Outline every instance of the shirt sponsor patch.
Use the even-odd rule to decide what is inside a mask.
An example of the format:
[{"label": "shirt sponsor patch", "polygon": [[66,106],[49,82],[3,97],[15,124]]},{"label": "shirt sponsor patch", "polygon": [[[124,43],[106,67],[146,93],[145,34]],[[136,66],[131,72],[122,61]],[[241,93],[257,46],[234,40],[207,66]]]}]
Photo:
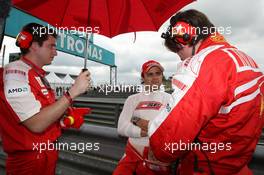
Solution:
[{"label": "shirt sponsor patch", "polygon": [[5,71],[6,76],[8,74],[19,74],[25,76],[26,76],[26,72],[20,70],[10,69],[8,70]]},{"label": "shirt sponsor patch", "polygon": [[142,102],[141,102],[137,105],[136,110],[140,110],[139,109],[143,110],[147,109],[158,110],[161,108],[162,104],[162,103],[154,101],[144,101]]},{"label": "shirt sponsor patch", "polygon": [[8,69],[4,71],[6,72],[5,73],[4,80],[7,81],[15,80],[22,81],[27,81],[27,77],[26,72],[20,70],[12,69]]},{"label": "shirt sponsor patch", "polygon": [[169,112],[171,111],[171,107],[169,103],[166,105],[166,109],[168,113]]},{"label": "shirt sponsor patch", "polygon": [[6,89],[6,93],[5,94],[9,97],[15,97],[22,96],[29,93],[29,91],[30,91],[28,86],[25,86],[21,87],[10,87]]},{"label": "shirt sponsor patch", "polygon": [[221,35],[212,35],[210,38],[210,40],[216,43],[226,42],[225,38]]}]

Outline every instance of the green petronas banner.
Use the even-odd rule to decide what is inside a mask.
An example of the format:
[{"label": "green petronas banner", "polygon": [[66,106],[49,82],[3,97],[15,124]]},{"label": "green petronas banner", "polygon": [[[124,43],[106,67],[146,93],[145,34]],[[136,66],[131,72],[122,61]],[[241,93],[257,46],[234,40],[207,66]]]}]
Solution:
[{"label": "green petronas banner", "polygon": [[[56,31],[58,33],[57,46],[57,50],[70,54],[81,57],[85,58],[85,54],[88,53],[88,60],[90,60],[103,64],[110,66],[115,66],[115,54],[93,43],[93,34],[89,33],[88,36],[89,40],[88,49],[86,53],[86,40],[87,36],[82,32],[75,30],[68,30],[64,27],[62,28],[58,27],[56,28],[41,20],[22,11],[13,7],[10,12],[9,16],[6,21],[5,31],[5,35],[12,37],[16,37],[20,31],[22,27],[28,23],[32,22],[36,22]],[[46,31],[38,30],[40,34]]]}]

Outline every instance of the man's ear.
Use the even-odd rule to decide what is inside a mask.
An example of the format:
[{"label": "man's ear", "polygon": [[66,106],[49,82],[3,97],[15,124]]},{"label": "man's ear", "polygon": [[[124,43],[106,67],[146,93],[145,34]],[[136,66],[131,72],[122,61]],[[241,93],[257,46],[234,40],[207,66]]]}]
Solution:
[{"label": "man's ear", "polygon": [[39,45],[37,42],[32,42],[31,47],[30,46],[29,50],[36,52],[40,46]]}]

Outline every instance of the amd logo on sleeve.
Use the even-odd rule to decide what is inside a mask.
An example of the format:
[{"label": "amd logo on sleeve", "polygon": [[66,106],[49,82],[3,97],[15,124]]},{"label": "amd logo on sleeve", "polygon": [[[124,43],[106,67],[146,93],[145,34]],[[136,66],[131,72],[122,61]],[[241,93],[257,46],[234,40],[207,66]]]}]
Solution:
[{"label": "amd logo on sleeve", "polygon": [[21,96],[28,93],[29,91],[29,87],[25,86],[23,87],[17,87],[11,88],[7,88],[7,92],[6,95],[10,97],[11,96]]}]

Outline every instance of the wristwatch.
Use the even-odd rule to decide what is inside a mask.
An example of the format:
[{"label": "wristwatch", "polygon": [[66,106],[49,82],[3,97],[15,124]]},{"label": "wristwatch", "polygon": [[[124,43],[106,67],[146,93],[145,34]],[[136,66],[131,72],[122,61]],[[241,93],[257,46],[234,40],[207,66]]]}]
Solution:
[{"label": "wristwatch", "polygon": [[138,117],[134,116],[131,118],[131,122],[135,125],[137,125],[137,122],[141,119]]}]

